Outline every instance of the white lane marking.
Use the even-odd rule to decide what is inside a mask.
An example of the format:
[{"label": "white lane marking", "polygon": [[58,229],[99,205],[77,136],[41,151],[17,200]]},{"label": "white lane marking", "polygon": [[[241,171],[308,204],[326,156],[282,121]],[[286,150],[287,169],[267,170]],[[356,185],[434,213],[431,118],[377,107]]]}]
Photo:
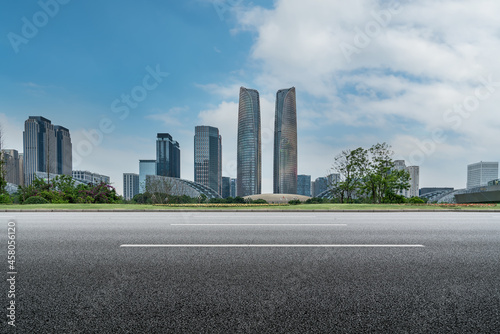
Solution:
[{"label": "white lane marking", "polygon": [[422,248],[426,246],[418,244],[343,244],[124,244],[119,247],[126,248],[150,248],[154,247],[173,248],[183,248],[187,247],[192,248],[266,248],[264,247],[271,248]]},{"label": "white lane marking", "polygon": [[228,224],[220,223],[216,223],[212,224],[208,223],[187,223],[185,224],[169,224],[172,226],[347,226],[347,224],[286,224],[288,223],[279,224],[267,223],[269,224],[263,223],[226,223]]}]

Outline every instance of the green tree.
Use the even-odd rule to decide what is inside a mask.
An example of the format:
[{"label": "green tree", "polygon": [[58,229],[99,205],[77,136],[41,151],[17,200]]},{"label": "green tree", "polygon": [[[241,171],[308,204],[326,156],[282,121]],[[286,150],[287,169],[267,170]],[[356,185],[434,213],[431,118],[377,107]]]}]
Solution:
[{"label": "green tree", "polygon": [[368,157],[367,150],[360,147],[353,150],[345,150],[335,157],[335,160],[333,168],[334,172],[340,174],[340,180],[336,185],[334,196],[338,196],[340,203],[348,202],[349,203],[353,201],[353,195],[361,188],[363,179],[365,175],[368,162]]},{"label": "green tree", "polygon": [[391,149],[390,145],[384,142],[383,144],[378,143],[374,145],[368,150],[369,154],[369,160],[366,167],[366,173],[364,177],[361,192],[366,195],[373,203],[378,203],[400,201],[396,195],[402,191],[410,188],[409,180],[410,176],[408,172],[404,170],[396,170],[392,157],[394,153]]}]

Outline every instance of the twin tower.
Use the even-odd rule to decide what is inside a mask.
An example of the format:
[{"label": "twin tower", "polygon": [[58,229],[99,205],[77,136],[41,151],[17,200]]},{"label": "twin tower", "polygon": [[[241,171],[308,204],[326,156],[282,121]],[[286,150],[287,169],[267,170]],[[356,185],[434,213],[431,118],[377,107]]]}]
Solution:
[{"label": "twin tower", "polygon": [[[241,87],[239,97],[238,124],[237,153],[237,196],[244,196],[256,194],[261,194],[262,165],[261,154],[261,124],[259,94],[257,90]],[[274,145],[273,190],[274,194],[295,194],[297,190],[297,132],[296,99],[295,87],[279,90],[276,95]]]}]

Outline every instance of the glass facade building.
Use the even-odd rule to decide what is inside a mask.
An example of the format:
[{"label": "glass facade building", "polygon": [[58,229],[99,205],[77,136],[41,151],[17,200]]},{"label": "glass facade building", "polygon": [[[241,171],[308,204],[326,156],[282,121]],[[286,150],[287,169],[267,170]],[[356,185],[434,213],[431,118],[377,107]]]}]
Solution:
[{"label": "glass facade building", "polygon": [[25,185],[30,185],[34,178],[34,175],[38,172],[42,172],[54,174],[60,174],[71,175],[72,171],[72,145],[69,130],[63,127],[53,125],[50,120],[40,116],[30,116],[25,122],[25,129],[23,133],[23,154],[24,177]]},{"label": "glass facade building", "polygon": [[230,177],[222,177],[222,187],[221,196],[222,198],[226,198],[230,197],[231,193],[231,181]]},{"label": "glass facade building", "polygon": [[180,152],[179,143],[173,140],[170,134],[166,133],[157,133],[156,152],[156,175],[162,176],[175,177],[180,178]]},{"label": "glass facade building", "polygon": [[249,89],[241,87],[239,97],[238,120],[237,157],[237,196],[245,196],[261,193],[261,127],[259,94],[257,90]]},{"label": "glass facade building", "polygon": [[222,194],[222,150],[221,142],[222,140],[218,128],[207,126],[195,126],[194,147],[194,181],[211,188],[220,194]]},{"label": "glass facade building", "polygon": [[326,177],[317,177],[314,183],[314,192],[313,197],[319,197],[317,196],[324,192],[328,189],[328,178]]},{"label": "glass facade building", "polygon": [[307,196],[311,196],[311,175],[298,175],[297,178],[297,194]]},{"label": "glass facade building", "polygon": [[498,179],[498,170],[499,162],[478,162],[467,166],[467,189],[476,187],[485,186],[489,183],[488,182],[493,180]]},{"label": "glass facade building", "polygon": [[124,173],[123,176],[123,196],[125,200],[131,200],[135,195],[139,194],[139,175],[134,173]]},{"label": "glass facade building", "polygon": [[72,146],[70,134],[68,129],[64,127],[60,126],[54,126],[55,134],[57,138],[57,174],[64,175],[72,175]]},{"label": "glass facade building", "polygon": [[156,175],[156,160],[139,160],[139,193],[145,193],[146,189],[146,176],[149,175]]},{"label": "glass facade building", "polygon": [[275,124],[274,153],[273,193],[294,194],[297,190],[297,127],[296,104],[296,97],[295,88],[293,88],[279,90],[276,95]]},{"label": "glass facade building", "polygon": [[237,190],[236,192],[237,184],[237,180],[235,178],[231,178],[230,181],[230,197],[234,197],[233,198],[237,196]]}]

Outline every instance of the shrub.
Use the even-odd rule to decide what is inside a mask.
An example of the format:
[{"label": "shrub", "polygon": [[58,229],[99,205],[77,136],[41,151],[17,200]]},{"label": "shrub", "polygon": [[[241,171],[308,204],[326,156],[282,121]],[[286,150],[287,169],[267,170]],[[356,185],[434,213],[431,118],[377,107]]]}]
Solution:
[{"label": "shrub", "polygon": [[6,194],[0,194],[0,204],[12,204],[12,200],[10,196]]},{"label": "shrub", "polygon": [[250,203],[255,204],[268,204],[268,202],[263,199],[257,199],[255,200],[254,200]]},{"label": "shrub", "polygon": [[50,202],[45,199],[45,198],[38,196],[32,196],[25,200],[23,204],[47,204]]},{"label": "shrub", "polygon": [[427,202],[423,199],[419,197],[414,196],[416,197],[411,197],[408,201],[408,203],[415,204],[423,204]]},{"label": "shrub", "polygon": [[301,204],[301,201],[297,199],[293,199],[295,200],[290,200],[288,203],[288,204],[293,205],[297,205]]},{"label": "shrub", "polygon": [[243,204],[245,203],[245,199],[241,198],[243,197],[237,196],[233,199],[233,203],[238,204]]},{"label": "shrub", "polygon": [[328,202],[328,200],[323,198],[313,197],[314,198],[310,198],[305,201],[306,204],[319,204]]}]

